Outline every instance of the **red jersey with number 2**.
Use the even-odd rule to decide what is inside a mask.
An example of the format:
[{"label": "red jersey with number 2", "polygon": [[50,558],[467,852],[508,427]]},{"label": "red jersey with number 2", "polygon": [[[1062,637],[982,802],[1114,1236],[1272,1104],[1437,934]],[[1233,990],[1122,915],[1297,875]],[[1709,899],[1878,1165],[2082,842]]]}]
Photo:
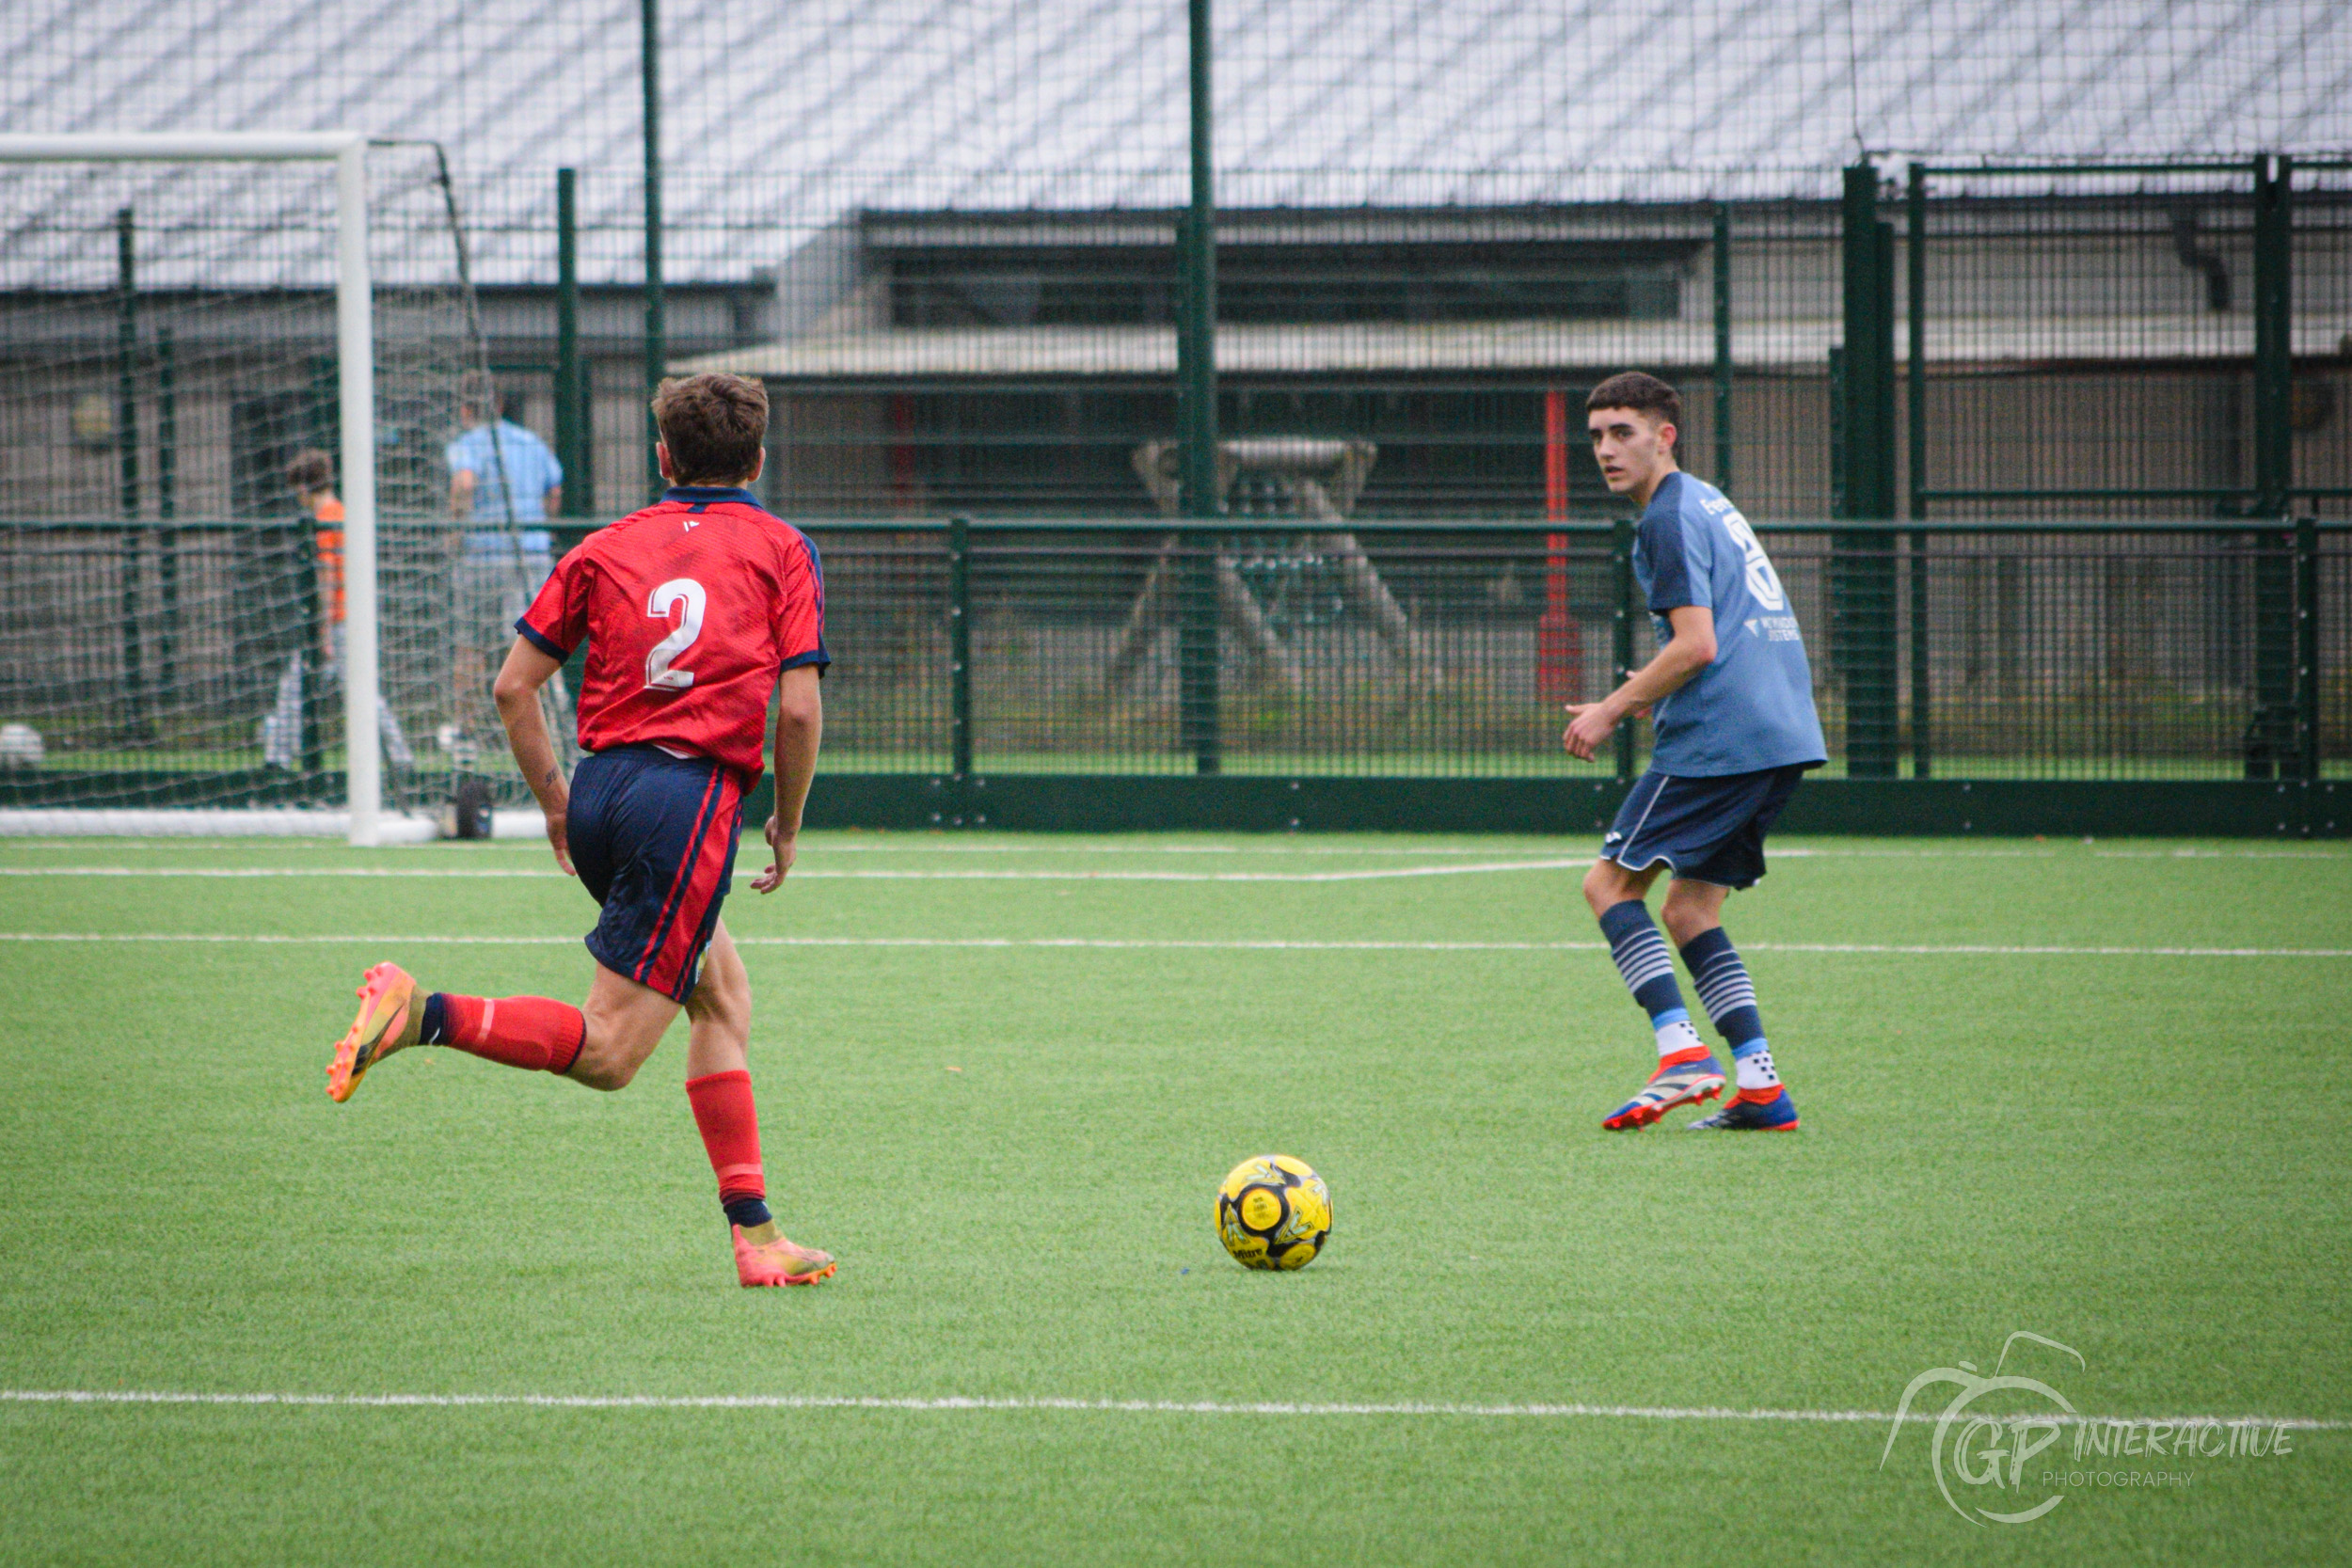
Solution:
[{"label": "red jersey with number 2", "polygon": [[678,485],[660,502],[598,531],[564,557],[516,626],[516,632],[552,657],[566,660],[584,638],[590,647],[579,702],[579,744],[591,753],[630,744],[654,744],[711,758],[739,772],[746,790],[760,776],[769,704],[782,670],[831,662],[823,641],[823,587],[818,552],[803,533],[760,508],[743,489]]}]

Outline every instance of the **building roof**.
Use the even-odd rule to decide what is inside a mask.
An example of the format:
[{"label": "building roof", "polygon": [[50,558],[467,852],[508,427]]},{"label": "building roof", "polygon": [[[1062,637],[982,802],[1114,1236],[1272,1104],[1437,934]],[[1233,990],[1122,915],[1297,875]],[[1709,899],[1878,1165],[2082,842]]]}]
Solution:
[{"label": "building roof", "polygon": [[[1699,197],[1826,196],[1857,151],[1993,159],[2352,151],[2352,10],[2336,0],[2058,0],[2028,9],[2002,0],[1685,0],[1638,26],[1599,0],[1223,0],[1216,8],[1216,156],[1221,198],[1239,205],[1413,207]],[[1185,8],[1171,0],[664,0],[660,13],[667,272],[675,279],[734,280],[778,264],[841,214],[859,208],[1163,208],[1181,204],[1186,182]],[[583,281],[634,281],[640,273],[639,6],[620,0],[21,0],[0,10],[0,131],[350,130],[441,143],[456,169],[482,281],[541,281],[551,276],[552,168],[582,170]],[[0,287],[53,251],[29,243],[23,201],[0,210]],[[168,201],[172,178],[157,175],[147,206]]]},{"label": "building roof", "polygon": [[[1581,322],[1529,321],[1218,326],[1215,354],[1220,372],[1230,376],[1387,376],[1470,372],[1534,374],[1630,364],[1671,369],[1704,368],[1712,362],[1709,323],[1666,320]],[[817,334],[682,359],[679,373],[711,371],[827,384],[1167,378],[1178,368],[1175,329],[1131,326],[909,329]],[[1926,334],[1926,359],[1942,366],[2245,359],[2252,352],[2252,315],[2241,310],[2210,316],[1965,317],[1936,320]],[[1818,372],[1844,328],[1831,318],[1774,318],[1742,330],[1734,343],[1742,369]],[[2344,350],[2338,320],[2297,321],[2293,350],[2298,356],[2334,355]]]}]

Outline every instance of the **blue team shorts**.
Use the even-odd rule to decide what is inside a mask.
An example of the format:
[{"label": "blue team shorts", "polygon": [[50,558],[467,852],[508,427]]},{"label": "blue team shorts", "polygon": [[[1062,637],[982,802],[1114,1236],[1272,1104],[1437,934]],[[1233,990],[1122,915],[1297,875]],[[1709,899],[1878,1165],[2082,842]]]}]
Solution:
[{"label": "blue team shorts", "polygon": [[1708,777],[1676,777],[1652,769],[1636,782],[1603,840],[1602,856],[1634,872],[1665,862],[1676,878],[1744,890],[1766,874],[1764,837],[1807,769],[1800,765],[1745,773]]},{"label": "blue team shorts", "polygon": [[743,791],[736,771],[709,759],[675,757],[652,745],[616,747],[589,756],[579,765],[571,787],[567,823],[568,850],[582,883],[603,910],[584,943],[600,965],[683,1003],[694,990],[701,958],[712,938],[730,882],[742,816]]}]

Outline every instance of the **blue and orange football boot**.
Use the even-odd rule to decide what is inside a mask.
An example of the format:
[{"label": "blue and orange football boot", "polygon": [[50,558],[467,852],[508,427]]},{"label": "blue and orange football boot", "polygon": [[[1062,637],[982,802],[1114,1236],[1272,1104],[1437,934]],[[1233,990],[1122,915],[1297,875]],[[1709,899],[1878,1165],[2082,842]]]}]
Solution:
[{"label": "blue and orange football boot", "polygon": [[1704,1102],[1719,1096],[1726,1081],[1722,1068],[1708,1051],[1700,1046],[1661,1058],[1658,1068],[1643,1090],[1602,1121],[1605,1131],[1637,1130],[1657,1122],[1667,1111],[1685,1104]]},{"label": "blue and orange football boot", "polygon": [[834,1275],[837,1265],[830,1254],[795,1243],[779,1232],[768,1242],[754,1242],[740,1226],[731,1227],[739,1283],[745,1287],[796,1286],[810,1285]]},{"label": "blue and orange football boot", "polygon": [[1717,1112],[1687,1124],[1685,1131],[1796,1131],[1800,1125],[1798,1114],[1784,1085],[1766,1089],[1741,1089]]},{"label": "blue and orange football boot", "polygon": [[369,1069],[391,1053],[416,1043],[421,1032],[415,980],[399,967],[387,961],[366,971],[358,992],[361,1004],[355,1021],[338,1045],[327,1071],[327,1094],[336,1102],[347,1101]]}]

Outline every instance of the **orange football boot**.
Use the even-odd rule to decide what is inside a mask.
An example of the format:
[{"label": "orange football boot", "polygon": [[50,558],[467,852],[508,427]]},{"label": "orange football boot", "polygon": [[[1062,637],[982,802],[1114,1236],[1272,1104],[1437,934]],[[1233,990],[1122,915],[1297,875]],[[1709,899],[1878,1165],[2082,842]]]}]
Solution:
[{"label": "orange football boot", "polygon": [[797,1286],[813,1284],[834,1274],[837,1264],[829,1253],[801,1246],[779,1234],[772,1242],[757,1243],[749,1239],[740,1226],[730,1226],[740,1284],[745,1287]]},{"label": "orange football boot", "polygon": [[386,961],[366,971],[358,992],[361,1004],[355,1021],[338,1045],[327,1071],[327,1094],[336,1102],[347,1101],[369,1069],[391,1053],[416,1043],[421,1031],[414,979],[397,965]]}]

